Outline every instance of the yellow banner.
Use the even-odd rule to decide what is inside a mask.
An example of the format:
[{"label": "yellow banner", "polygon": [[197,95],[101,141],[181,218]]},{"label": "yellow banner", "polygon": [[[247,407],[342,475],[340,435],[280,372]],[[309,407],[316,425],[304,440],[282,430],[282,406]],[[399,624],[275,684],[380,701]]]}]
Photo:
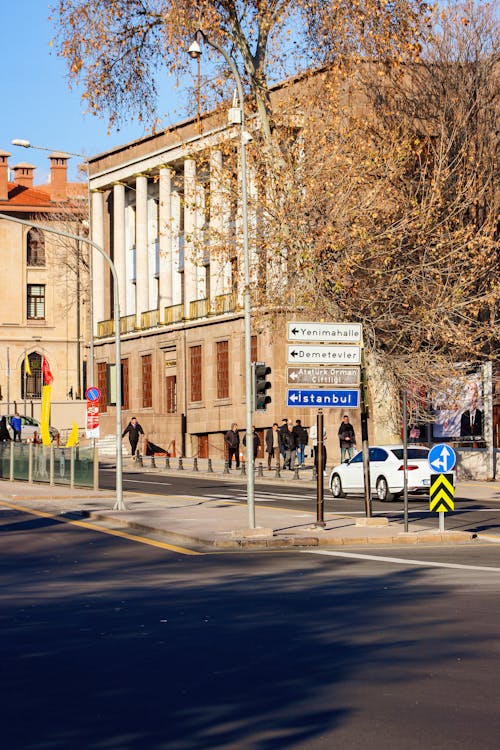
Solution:
[{"label": "yellow banner", "polygon": [[43,385],[42,390],[41,411],[40,426],[42,442],[43,445],[50,446],[51,442],[49,429],[50,419],[51,397],[51,393],[52,385]]},{"label": "yellow banner", "polygon": [[66,447],[72,447],[78,444],[78,427],[77,425],[73,420],[72,425],[72,429],[70,434],[66,443]]}]

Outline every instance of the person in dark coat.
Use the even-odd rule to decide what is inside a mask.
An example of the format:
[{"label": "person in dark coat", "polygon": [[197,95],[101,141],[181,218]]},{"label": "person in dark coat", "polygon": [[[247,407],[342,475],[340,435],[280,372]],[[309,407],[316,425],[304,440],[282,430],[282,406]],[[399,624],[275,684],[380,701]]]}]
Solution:
[{"label": "person in dark coat", "polygon": [[128,434],[131,448],[131,454],[135,459],[140,434],[145,435],[142,426],[138,422],[136,417],[132,417],[129,424],[125,429],[122,435],[122,438]]},{"label": "person in dark coat", "polygon": [[0,420],[0,442],[10,441],[11,439],[7,426],[7,420],[5,416],[3,416]]},{"label": "person in dark coat", "polygon": [[239,455],[240,449],[240,441],[237,423],[233,423],[230,430],[228,430],[225,434],[224,440],[227,446],[228,456],[228,466],[231,470],[232,459],[234,455],[236,469],[238,469],[240,465],[240,459]]},{"label": "person in dark coat", "polygon": [[280,453],[284,462],[285,459],[285,447],[283,441],[283,435],[287,429],[288,423],[288,419],[283,417],[281,426],[279,428],[279,445]]},{"label": "person in dark coat", "polygon": [[299,467],[304,466],[304,461],[305,447],[308,442],[308,436],[307,429],[301,425],[301,419],[297,419],[294,428],[297,436],[298,442],[296,454]]},{"label": "person in dark coat", "polygon": [[354,449],[356,442],[354,429],[352,425],[350,424],[348,415],[344,415],[338,431],[338,435],[340,443],[340,451],[341,455],[340,457],[341,463],[348,459],[352,458],[354,454]]},{"label": "person in dark coat", "polygon": [[[260,445],[260,438],[255,430],[255,426],[252,426],[253,448],[253,460],[255,461],[257,457],[258,452]],[[243,445],[246,446],[246,432],[243,438]]]},{"label": "person in dark coat", "polygon": [[287,429],[282,434],[282,443],[285,449],[285,459],[283,465],[283,469],[288,468],[292,471],[294,469],[298,439],[297,435],[294,429],[292,420],[288,420]]}]

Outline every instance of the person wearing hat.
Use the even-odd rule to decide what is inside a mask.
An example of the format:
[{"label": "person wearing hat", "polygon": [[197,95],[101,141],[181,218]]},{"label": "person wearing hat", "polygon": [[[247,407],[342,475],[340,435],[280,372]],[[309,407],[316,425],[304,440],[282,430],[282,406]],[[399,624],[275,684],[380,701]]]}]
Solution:
[{"label": "person wearing hat", "polygon": [[355,434],[353,426],[350,424],[348,415],[344,415],[338,431],[338,433],[340,444],[340,453],[341,463],[352,458],[354,454],[354,447],[356,443]]}]

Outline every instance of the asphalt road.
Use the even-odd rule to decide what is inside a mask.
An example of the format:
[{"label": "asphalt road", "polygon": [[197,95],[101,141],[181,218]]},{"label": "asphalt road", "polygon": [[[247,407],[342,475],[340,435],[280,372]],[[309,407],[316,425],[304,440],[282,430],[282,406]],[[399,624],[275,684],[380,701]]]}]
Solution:
[{"label": "asphalt road", "polygon": [[[189,476],[174,472],[159,474],[136,471],[123,473],[123,488],[128,491],[159,495],[163,494],[201,497],[246,502],[246,480],[228,481],[217,475],[212,478]],[[455,499],[455,513],[446,514],[445,528],[455,530],[500,534],[500,491],[494,483],[481,484],[472,482],[460,486]],[[317,503],[316,490],[309,482],[306,487],[302,481],[283,483],[266,483],[264,478],[255,484],[255,504],[276,504],[281,507],[316,512]],[[328,482],[325,476],[324,507],[325,512],[345,513],[351,515],[365,516],[364,498],[359,497],[333,498],[328,488]],[[430,513],[428,497],[415,495],[409,497],[408,514],[412,521],[424,520],[439,526],[437,513]],[[402,500],[383,504],[373,498],[372,505],[373,514],[403,518],[404,505]],[[114,469],[100,467],[100,486],[104,488],[114,487]]]},{"label": "asphalt road", "polygon": [[497,748],[500,729],[499,698],[500,546],[477,543],[453,547],[346,551],[248,553],[188,556],[17,511],[1,510],[0,515],[0,593],[2,689],[2,746],[9,750],[207,750],[261,750],[347,748],[352,750]]}]

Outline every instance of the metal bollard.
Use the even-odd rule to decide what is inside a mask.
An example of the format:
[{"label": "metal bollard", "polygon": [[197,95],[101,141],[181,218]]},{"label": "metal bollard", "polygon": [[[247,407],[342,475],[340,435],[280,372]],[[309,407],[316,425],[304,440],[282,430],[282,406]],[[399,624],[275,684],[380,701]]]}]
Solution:
[{"label": "metal bollard", "polygon": [[314,465],[313,470],[312,478],[313,480],[317,479],[318,474],[317,473],[317,467],[315,466]]},{"label": "metal bollard", "polygon": [[279,479],[281,478],[280,469],[279,465],[276,465],[275,470],[275,479]]},{"label": "metal bollard", "polygon": [[241,464],[241,476],[246,476],[246,466],[244,460]]},{"label": "metal bollard", "polygon": [[258,477],[262,477],[264,476],[263,471],[263,466],[261,461],[258,466],[257,475]]},{"label": "metal bollard", "polygon": [[293,479],[296,480],[300,480],[299,471],[298,467],[295,467],[294,470],[294,474]]},{"label": "metal bollard", "polygon": [[224,465],[224,469],[223,474],[228,474],[230,473],[229,466],[229,461],[227,460],[225,460]]},{"label": "metal bollard", "polygon": [[184,469],[183,465],[183,461],[182,458],[179,458],[178,463],[178,470],[181,471]]},{"label": "metal bollard", "polygon": [[197,457],[194,457],[193,462],[193,471],[198,471],[198,462]]},{"label": "metal bollard", "polygon": [[208,459],[208,463],[207,470],[209,473],[213,473],[212,462],[212,461],[209,457]]},{"label": "metal bollard", "polygon": [[151,457],[151,468],[156,468],[155,457],[153,454]]},{"label": "metal bollard", "polygon": [[165,461],[165,467],[166,469],[170,469],[170,461],[169,456],[166,456]]},{"label": "metal bollard", "polygon": [[136,459],[136,463],[141,467],[143,467],[143,462],[142,455],[137,450]]}]

